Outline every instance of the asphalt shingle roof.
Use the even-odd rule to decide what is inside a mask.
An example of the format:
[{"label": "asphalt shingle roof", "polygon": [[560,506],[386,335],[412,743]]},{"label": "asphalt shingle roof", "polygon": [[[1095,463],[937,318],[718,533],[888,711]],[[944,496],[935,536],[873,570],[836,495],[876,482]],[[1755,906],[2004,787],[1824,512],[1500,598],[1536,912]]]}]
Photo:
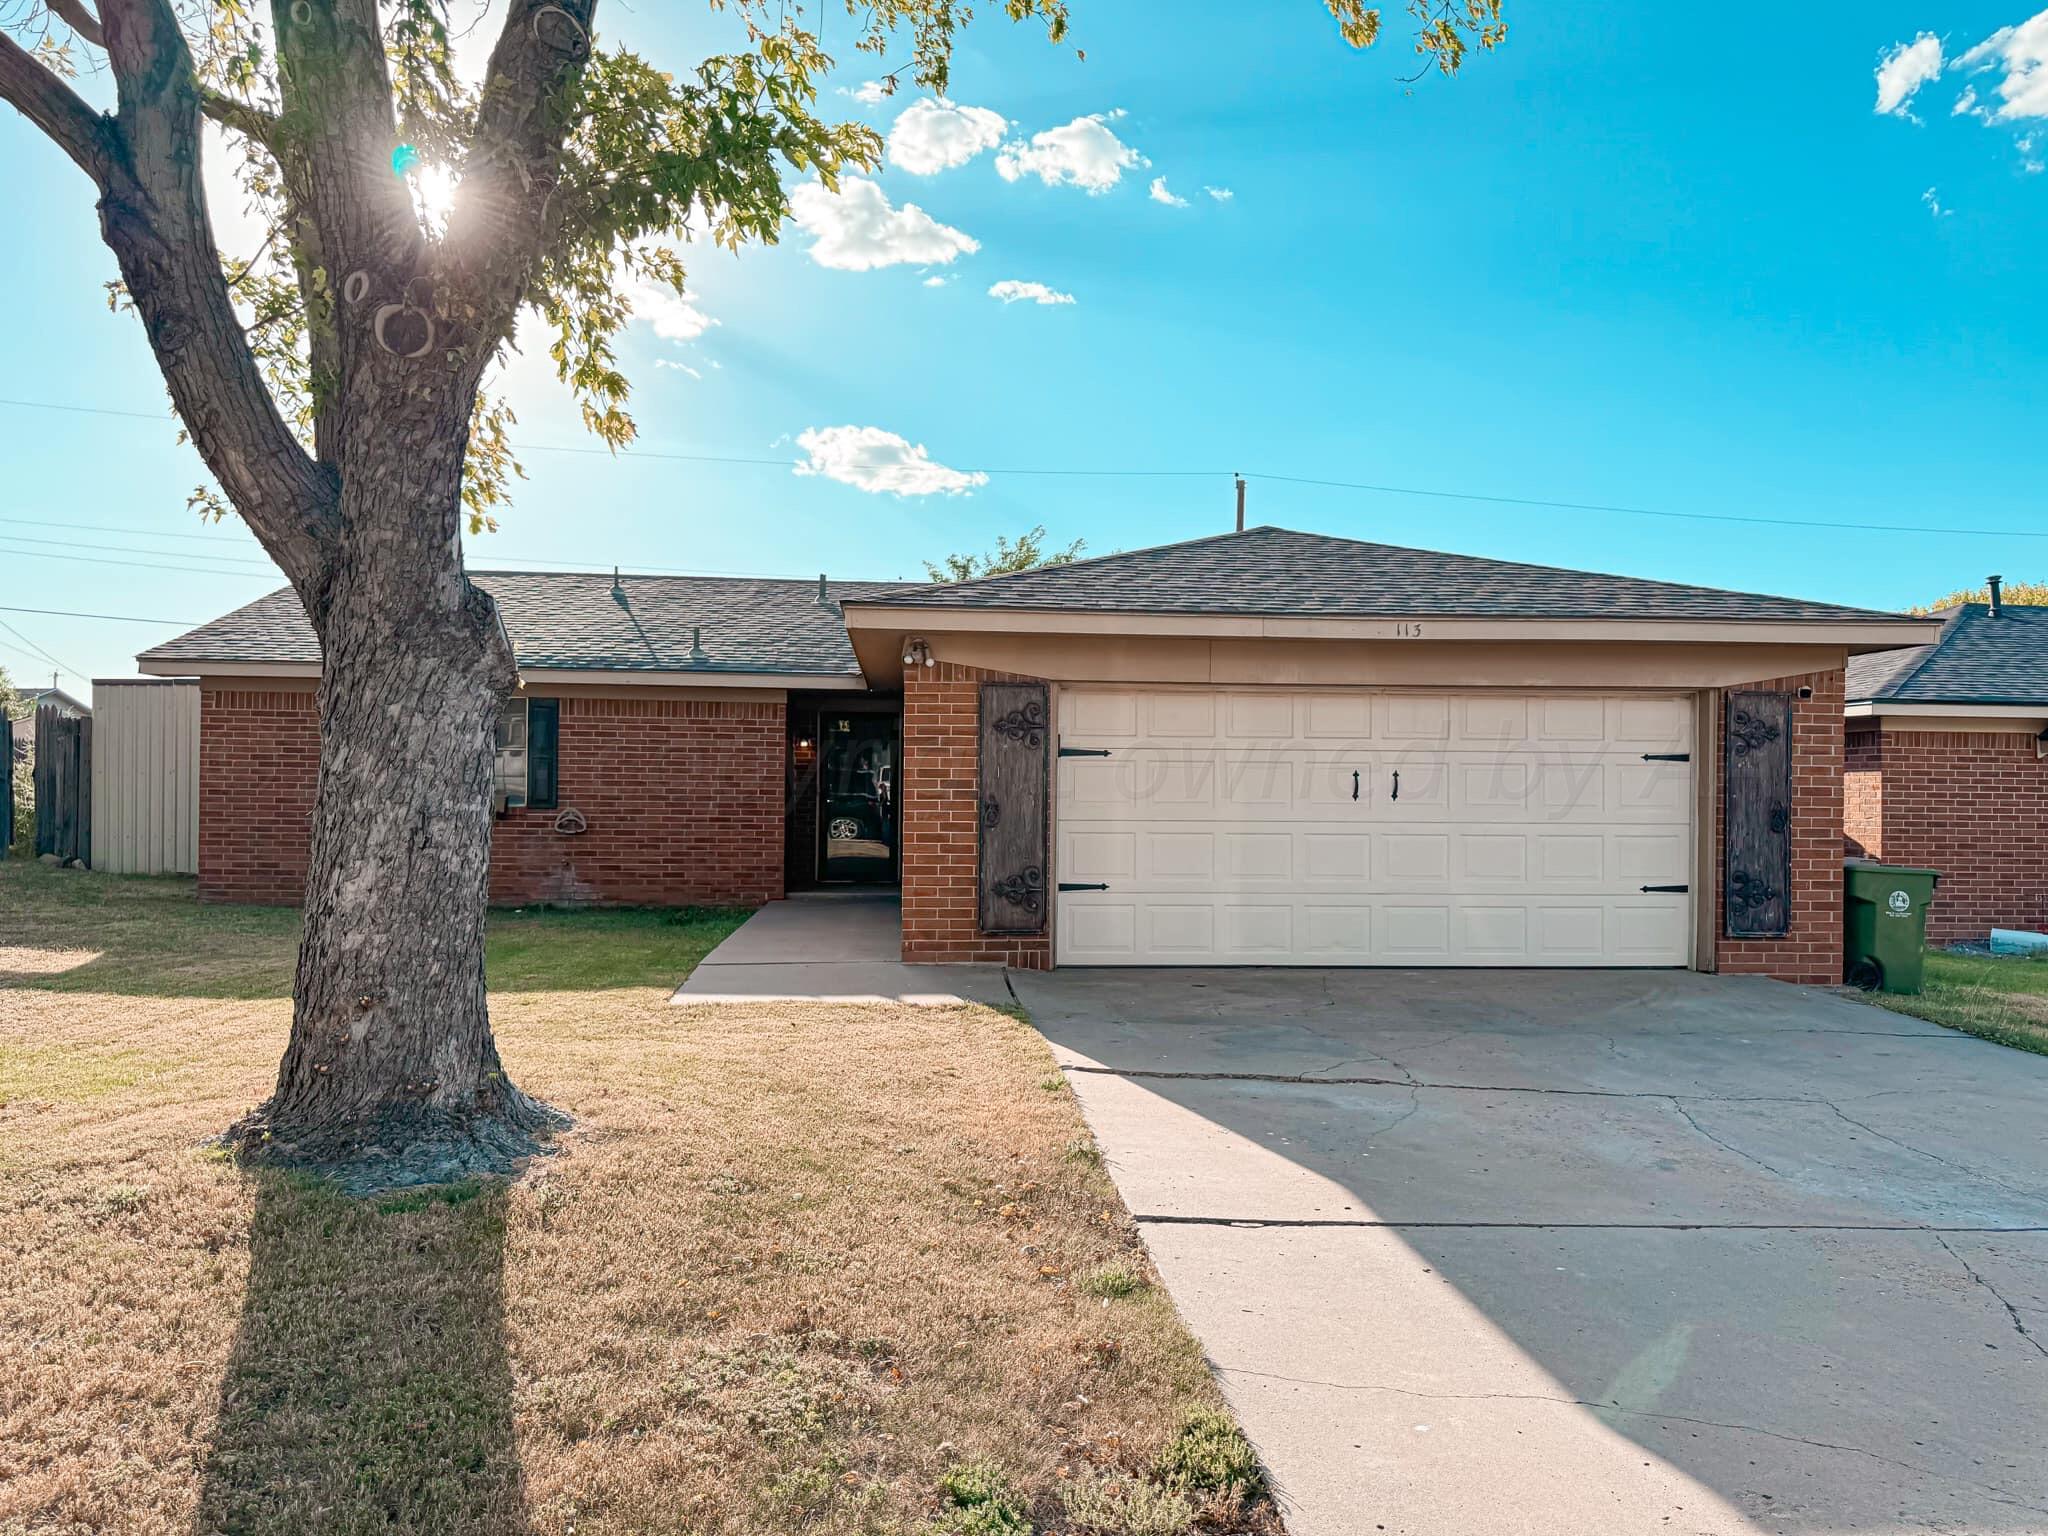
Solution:
[{"label": "asphalt shingle roof", "polygon": [[[473,579],[497,600],[520,666],[530,668],[859,676],[859,671],[837,602],[892,594],[909,584],[841,582],[827,584],[832,603],[818,603],[816,582],[623,575],[623,599],[615,596],[609,574],[473,572]],[[177,664],[319,662],[320,647],[296,593],[287,587],[141,654],[141,660]],[[705,661],[691,662],[692,631],[701,628]]]},{"label": "asphalt shingle roof", "polygon": [[1419,550],[1260,526],[1246,531],[960,583],[912,587],[880,599],[907,606],[1275,616],[1703,620],[1798,623],[1900,618],[1894,613]]},{"label": "asphalt shingle roof", "polygon": [[2005,604],[1994,618],[1987,604],[1968,604],[1939,614],[1945,625],[1935,643],[1900,651],[1852,657],[1848,666],[1847,697],[1850,702],[1880,701],[1999,704],[2048,704],[2048,607]]}]

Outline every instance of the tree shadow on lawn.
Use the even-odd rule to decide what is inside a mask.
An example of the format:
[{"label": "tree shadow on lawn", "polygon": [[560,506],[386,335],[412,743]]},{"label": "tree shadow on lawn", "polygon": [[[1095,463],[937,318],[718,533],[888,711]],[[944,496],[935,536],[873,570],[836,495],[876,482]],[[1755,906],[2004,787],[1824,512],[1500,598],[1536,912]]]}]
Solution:
[{"label": "tree shadow on lawn", "polygon": [[[291,908],[199,903],[190,878],[109,876],[3,863],[0,874],[0,986],[55,992],[254,1001],[290,997],[300,928],[299,913]],[[487,923],[487,979],[493,992],[591,991],[638,987],[673,988],[752,911],[733,907],[577,909],[532,907],[491,910]]]},{"label": "tree shadow on lawn", "polygon": [[504,1333],[503,1271],[508,1195],[503,1184],[458,1186],[357,1202],[301,1177],[262,1174],[251,1226],[251,1265],[242,1316],[221,1389],[218,1421],[205,1461],[194,1536],[518,1536],[530,1529],[515,1442],[512,1380]]}]

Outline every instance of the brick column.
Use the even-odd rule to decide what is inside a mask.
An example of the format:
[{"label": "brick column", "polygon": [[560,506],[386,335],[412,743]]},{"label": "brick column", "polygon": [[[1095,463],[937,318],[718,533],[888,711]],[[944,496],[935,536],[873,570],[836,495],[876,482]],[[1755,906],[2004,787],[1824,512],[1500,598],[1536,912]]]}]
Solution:
[{"label": "brick column", "polygon": [[[1803,686],[1813,689],[1810,699],[1795,699],[1793,707],[1790,923],[1783,938],[1728,938],[1725,934],[1724,798],[1716,791],[1713,884],[1717,966],[1722,972],[1759,974],[1794,983],[1832,985],[1842,980],[1842,870],[1845,673],[1838,669],[1743,686],[1766,691],[1793,692]],[[1710,744],[1718,762],[1724,760],[1725,712],[1717,711]]]},{"label": "brick column", "polygon": [[934,667],[906,669],[903,726],[902,958],[908,962],[998,962],[1022,969],[1046,969],[1051,965],[1050,906],[1046,936],[985,936],[978,928],[978,688],[983,680],[1031,680],[943,662]]}]

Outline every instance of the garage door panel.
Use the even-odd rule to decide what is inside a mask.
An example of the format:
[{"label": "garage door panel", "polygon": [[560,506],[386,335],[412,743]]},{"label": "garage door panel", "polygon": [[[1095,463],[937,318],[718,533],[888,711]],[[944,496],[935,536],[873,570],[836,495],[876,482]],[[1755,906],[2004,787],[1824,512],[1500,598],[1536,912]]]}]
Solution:
[{"label": "garage door panel", "polygon": [[1372,909],[1364,905],[1321,905],[1310,903],[1302,906],[1302,957],[1305,962],[1331,964],[1370,963],[1375,957],[1372,941]]},{"label": "garage door panel", "polygon": [[1194,965],[1198,964],[1460,966],[1684,965],[1689,955],[1689,915],[1683,896],[1659,906],[1640,898],[1601,896],[1574,902],[1528,897],[1448,895],[1438,899],[1247,897],[1241,893],[1200,893],[1122,898],[1094,893],[1067,893],[1060,910],[1060,959],[1063,964]]},{"label": "garage door panel", "polygon": [[1301,734],[1307,740],[1321,742],[1338,739],[1366,742],[1373,738],[1373,696],[1361,694],[1345,695],[1310,694],[1297,696]]},{"label": "garage door panel", "polygon": [[1170,960],[1176,957],[1207,957],[1216,951],[1215,905],[1213,901],[1151,902],[1141,904],[1139,930],[1149,954]]},{"label": "garage door panel", "polygon": [[1108,750],[1109,756],[1062,758],[1059,806],[1060,879],[1109,889],[1060,893],[1058,928],[1061,963],[1498,965],[1687,964],[1692,946],[1690,897],[1641,889],[1691,880],[1693,766],[1643,757],[1690,751],[1693,707],[1689,698],[1491,693],[1384,693],[1270,689],[1069,691],[1061,699],[1062,746]]},{"label": "garage door panel", "polygon": [[1376,840],[1380,854],[1376,883],[1383,888],[1397,890],[1443,882],[1450,878],[1452,835],[1446,831],[1418,831],[1411,832],[1381,832]]},{"label": "garage door panel", "polygon": [[1605,891],[1633,895],[1641,884],[1679,884],[1689,880],[1692,852],[1689,828],[1624,825],[1563,831],[1498,824],[1430,824],[1409,829],[1239,824],[1221,827],[1186,820],[1111,830],[1068,819],[1059,830],[1061,880],[1114,882],[1124,895],[1291,890],[1306,894],[1396,895],[1407,892],[1470,894],[1531,889],[1569,895]]},{"label": "garage door panel", "polygon": [[1120,881],[1134,880],[1138,874],[1137,852],[1138,834],[1134,832],[1075,828],[1062,834],[1058,868],[1068,878],[1076,880],[1116,879]]},{"label": "garage door panel", "polygon": [[1445,904],[1391,903],[1378,908],[1382,936],[1382,958],[1401,963],[1418,964],[1443,963],[1450,959],[1451,913]]},{"label": "garage door panel", "polygon": [[1689,699],[1666,697],[1616,698],[1608,702],[1609,740],[1614,746],[1649,751],[1684,750],[1689,745],[1694,721],[1693,705]]}]

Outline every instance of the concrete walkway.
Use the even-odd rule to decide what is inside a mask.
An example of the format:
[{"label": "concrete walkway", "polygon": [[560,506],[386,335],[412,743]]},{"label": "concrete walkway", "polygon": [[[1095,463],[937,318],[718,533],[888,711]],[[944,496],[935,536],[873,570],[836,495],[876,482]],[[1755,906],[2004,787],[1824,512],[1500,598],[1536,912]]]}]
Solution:
[{"label": "concrete walkway", "polygon": [[895,891],[808,893],[763,906],[700,963],[671,999],[677,1005],[772,1001],[954,1005],[967,1002],[1008,1003],[1010,998],[1000,965],[906,965],[900,961],[900,901]]},{"label": "concrete walkway", "polygon": [[2001,1536],[2048,1533],[2048,1061],[1828,994],[1749,978],[1646,972],[1144,971],[1014,973],[1014,989],[1064,1067],[1165,1282],[1279,1483],[1293,1536],[1599,1536],[1936,1531]]}]

